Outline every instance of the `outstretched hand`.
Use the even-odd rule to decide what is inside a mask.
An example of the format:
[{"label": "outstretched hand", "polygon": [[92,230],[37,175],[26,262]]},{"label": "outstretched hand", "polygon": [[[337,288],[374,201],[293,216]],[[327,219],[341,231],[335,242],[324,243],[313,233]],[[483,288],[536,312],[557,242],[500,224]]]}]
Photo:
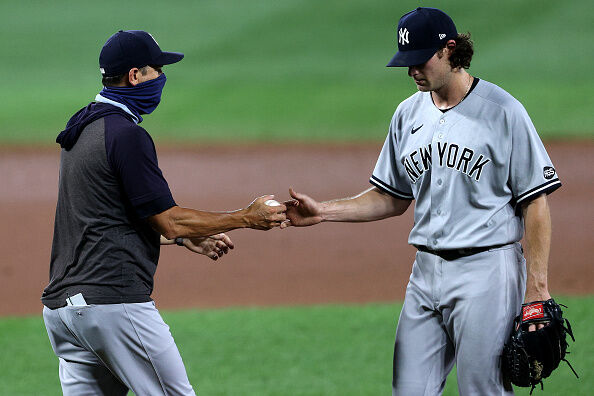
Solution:
[{"label": "outstretched hand", "polygon": [[283,222],[280,227],[282,229],[286,228],[290,226],[302,227],[314,225],[322,222],[322,205],[309,196],[297,192],[290,188],[289,189],[289,193],[293,200],[289,200],[284,203],[287,208],[286,213],[287,221]]},{"label": "outstretched hand", "polygon": [[220,257],[229,252],[229,250],[234,248],[234,245],[230,238],[224,233],[220,233],[208,237],[196,238],[184,238],[184,246],[188,249],[196,253],[205,255],[215,261]]},{"label": "outstretched hand", "polygon": [[245,218],[248,224],[249,228],[261,230],[268,230],[272,228],[280,226],[286,219],[285,212],[287,208],[284,204],[277,206],[270,206],[266,204],[266,201],[273,200],[274,195],[266,195],[255,199],[245,210]]}]

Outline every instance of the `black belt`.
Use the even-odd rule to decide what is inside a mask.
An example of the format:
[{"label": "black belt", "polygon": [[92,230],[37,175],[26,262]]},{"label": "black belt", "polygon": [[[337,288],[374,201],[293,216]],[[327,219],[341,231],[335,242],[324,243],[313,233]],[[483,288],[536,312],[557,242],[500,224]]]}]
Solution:
[{"label": "black belt", "polygon": [[495,245],[483,247],[467,248],[458,249],[438,250],[434,250],[430,249],[423,245],[414,245],[420,251],[429,253],[434,254],[440,257],[445,260],[450,261],[458,259],[464,257],[469,256],[489,250],[505,246],[506,244],[502,244],[498,245]]}]

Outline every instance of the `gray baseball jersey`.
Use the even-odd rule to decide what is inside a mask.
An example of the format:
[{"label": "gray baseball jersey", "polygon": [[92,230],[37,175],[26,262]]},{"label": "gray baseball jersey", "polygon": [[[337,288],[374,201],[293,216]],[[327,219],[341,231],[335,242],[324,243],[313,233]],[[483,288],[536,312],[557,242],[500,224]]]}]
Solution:
[{"label": "gray baseball jersey", "polygon": [[429,92],[418,92],[399,104],[391,122],[388,135],[370,180],[372,184],[398,198],[416,200],[414,213],[415,223],[409,237],[409,244],[426,246],[434,250],[480,247],[506,244],[520,240],[523,234],[523,224],[515,209],[518,204],[544,193],[550,193],[561,185],[550,159],[526,111],[518,101],[501,88],[481,79],[470,94],[451,111],[441,112],[433,103]]},{"label": "gray baseball jersey", "polygon": [[561,183],[528,115],[522,105],[504,90],[489,82],[479,81],[458,106],[444,112],[435,107],[429,92],[418,92],[399,105],[391,122],[388,135],[370,180],[373,185],[397,198],[416,200],[414,212],[415,222],[408,241],[419,248],[414,263],[396,333],[394,351],[393,395],[414,395],[441,394],[448,374],[455,363],[458,369],[458,389],[461,395],[512,395],[513,391],[504,386],[499,367],[499,356],[524,297],[526,283],[526,266],[519,241],[523,234],[523,222],[518,209],[519,204],[560,187]]}]

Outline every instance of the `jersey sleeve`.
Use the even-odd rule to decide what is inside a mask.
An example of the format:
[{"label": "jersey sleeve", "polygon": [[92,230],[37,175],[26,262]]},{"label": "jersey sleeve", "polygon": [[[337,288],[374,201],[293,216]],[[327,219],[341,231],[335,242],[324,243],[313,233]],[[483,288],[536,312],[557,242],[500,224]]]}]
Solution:
[{"label": "jersey sleeve", "polygon": [[410,184],[403,167],[398,161],[398,148],[396,143],[395,124],[395,117],[391,123],[388,135],[381,151],[370,179],[370,183],[385,192],[399,199],[414,199]]},{"label": "jersey sleeve", "polygon": [[544,193],[549,194],[561,186],[557,173],[535,128],[524,107],[517,101],[514,110],[510,117],[511,139],[511,154],[509,182],[515,203],[527,202]]},{"label": "jersey sleeve", "polygon": [[106,149],[108,161],[112,169],[121,182],[123,189],[137,216],[143,219],[162,212],[176,205],[166,181],[159,167],[154,143],[149,134],[142,128],[136,125],[129,125],[124,128],[111,129],[106,132]]}]

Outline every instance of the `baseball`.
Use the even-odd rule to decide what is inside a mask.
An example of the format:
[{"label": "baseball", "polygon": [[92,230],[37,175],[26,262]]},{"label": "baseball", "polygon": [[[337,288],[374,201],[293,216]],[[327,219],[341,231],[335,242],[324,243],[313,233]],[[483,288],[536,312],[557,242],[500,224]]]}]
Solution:
[{"label": "baseball", "polygon": [[281,206],[281,205],[278,201],[271,199],[266,201],[265,200],[265,205],[272,206]]}]

